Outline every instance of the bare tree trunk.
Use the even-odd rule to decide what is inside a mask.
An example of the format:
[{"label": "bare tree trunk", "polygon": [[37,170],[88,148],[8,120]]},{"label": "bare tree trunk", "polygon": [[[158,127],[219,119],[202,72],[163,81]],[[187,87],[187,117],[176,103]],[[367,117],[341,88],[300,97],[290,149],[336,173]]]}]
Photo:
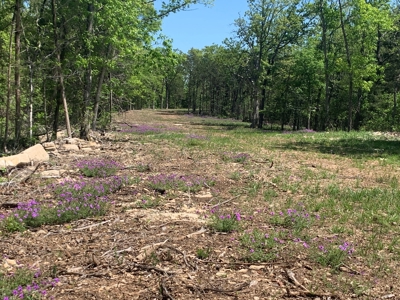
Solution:
[{"label": "bare tree trunk", "polygon": [[106,70],[106,66],[103,66],[100,73],[97,86],[95,100],[93,111],[92,129],[95,130],[96,130],[97,121],[99,106],[100,99],[102,87],[104,80]]},{"label": "bare tree trunk", "polygon": [[21,94],[20,87],[21,83],[20,72],[20,63],[21,41],[22,26],[21,21],[21,14],[22,0],[15,0],[15,13],[14,11],[15,18],[15,34],[14,38],[15,42],[15,61],[14,74],[15,96],[15,146],[18,146],[21,130]]},{"label": "bare tree trunk", "polygon": [[[70,124],[69,115],[66,96],[65,93],[64,80],[61,63],[61,58],[57,28],[57,22],[56,5],[55,0],[52,0],[52,4],[53,24],[54,40],[57,64],[57,69],[56,67],[57,72],[60,90],[62,102],[64,107],[65,113],[65,117],[67,133],[68,137],[72,137],[72,134]],[[57,107],[59,107],[59,101],[57,97]],[[55,115],[55,125],[57,121],[56,117],[58,117],[58,113],[57,116]],[[57,131],[52,133],[57,137]],[[57,113],[58,108],[56,108]],[[57,95],[58,97],[58,92]]]},{"label": "bare tree trunk", "polygon": [[344,25],[343,14],[341,0],[338,0],[340,15],[341,28],[342,30],[343,36],[346,52],[346,57],[349,70],[349,87],[348,94],[349,92],[348,99],[348,131],[352,131],[352,127],[353,99],[352,101],[353,93],[353,73],[351,59],[348,41]]},{"label": "bare tree trunk", "polygon": [[5,128],[3,145],[3,149],[6,154],[8,152],[7,145],[8,137],[10,112],[11,98],[11,75],[12,55],[12,41],[14,30],[14,25],[12,22],[11,27],[10,37],[9,44],[9,59],[7,71],[7,98],[6,109],[5,124]]},{"label": "bare tree trunk", "polygon": [[33,94],[34,90],[33,81],[33,69],[32,62],[30,62],[29,65],[29,69],[30,73],[29,80],[30,91],[29,96],[29,129],[30,137],[32,140],[33,130]]},{"label": "bare tree trunk", "polygon": [[259,94],[258,87],[257,83],[254,83],[253,88],[253,93],[252,91],[253,97],[253,110],[251,124],[251,128],[256,128],[258,125],[260,113],[259,115],[259,102],[260,104],[259,98]]},{"label": "bare tree trunk", "polygon": [[325,0],[320,0],[319,5],[320,3],[320,14],[322,34],[322,45],[324,57],[324,66],[325,88],[325,116],[324,120],[321,120],[321,125],[324,127],[321,129],[327,129],[325,128],[329,126],[330,120],[330,102],[329,81],[330,81],[329,74],[329,63],[328,59],[327,40],[327,24],[325,18],[325,13],[323,10],[323,1]]},{"label": "bare tree trunk", "polygon": [[113,98],[112,81],[112,76],[110,72],[109,75],[109,82],[110,86],[109,103],[109,119],[111,125],[112,122],[112,114],[113,102]]},{"label": "bare tree trunk", "polygon": [[397,80],[396,78],[395,83],[393,97],[393,101],[392,118],[392,131],[396,124],[397,106],[397,93],[398,89],[397,84]]},{"label": "bare tree trunk", "polygon": [[[80,138],[88,140],[89,139],[90,123],[91,120],[89,107],[91,98],[92,80],[92,66],[90,60],[91,49],[87,48],[86,51],[86,57],[89,61],[88,66],[85,72],[85,81],[83,95],[84,93],[83,105],[82,109],[83,115],[81,122],[80,134]],[[93,33],[93,19],[94,7],[93,3],[89,3],[87,9],[89,15],[87,19],[87,31],[89,38]]]}]

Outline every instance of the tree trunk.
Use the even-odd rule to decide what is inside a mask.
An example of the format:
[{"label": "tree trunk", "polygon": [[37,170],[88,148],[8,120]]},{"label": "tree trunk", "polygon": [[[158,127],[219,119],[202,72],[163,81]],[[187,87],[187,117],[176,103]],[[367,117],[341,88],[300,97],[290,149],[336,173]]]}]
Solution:
[{"label": "tree trunk", "polygon": [[103,84],[106,71],[106,66],[103,66],[100,73],[97,87],[96,92],[94,105],[93,112],[92,129],[95,130],[96,130],[97,121],[99,106],[101,95],[102,86]]},{"label": "tree trunk", "polygon": [[348,131],[352,131],[352,125],[353,99],[352,101],[353,93],[353,73],[351,59],[348,41],[345,29],[343,17],[343,11],[342,7],[341,0],[338,0],[340,15],[340,20],[344,43],[345,44],[346,54],[347,63],[349,70],[349,75],[348,106]]},{"label": "tree trunk", "polygon": [[7,145],[8,137],[10,112],[11,98],[11,75],[12,55],[12,39],[14,31],[14,25],[12,22],[11,27],[10,37],[9,44],[9,53],[7,73],[7,98],[6,109],[5,124],[5,128],[3,145],[3,149],[6,154],[8,152]]},{"label": "tree trunk", "polygon": [[325,18],[325,14],[323,10],[323,1],[325,0],[320,0],[319,4],[320,6],[320,14],[322,34],[322,45],[324,57],[324,67],[325,89],[325,115],[323,119],[321,121],[321,126],[324,126],[320,129],[324,130],[329,126],[330,120],[330,93],[329,89],[330,83],[329,65],[327,45],[327,24]]},{"label": "tree trunk", "polygon": [[[263,112],[260,112],[259,121],[258,127],[261,128],[263,127],[264,119],[265,112],[264,112],[266,100],[266,91],[267,79],[264,79],[263,81],[262,90],[262,94],[260,106],[260,110]],[[269,73],[269,72],[270,71],[266,72]]]},{"label": "tree trunk", "polygon": [[109,83],[110,87],[109,90],[110,88],[109,101],[109,119],[110,117],[109,121],[111,125],[112,122],[112,114],[113,102],[113,98],[112,81],[112,76],[110,72],[109,75]]},{"label": "tree trunk", "polygon": [[394,126],[395,128],[396,123],[397,107],[397,81],[395,81],[394,91],[393,96],[393,101],[392,118],[392,131]]},{"label": "tree trunk", "polygon": [[[90,122],[91,121],[89,108],[90,104],[91,97],[92,81],[92,66],[90,61],[91,51],[87,45],[86,54],[86,59],[88,59],[88,66],[85,72],[84,87],[83,96],[84,96],[82,109],[83,115],[81,122],[80,135],[81,139],[89,140]],[[94,7],[93,3],[89,3],[87,8],[88,14],[87,23],[87,27],[88,39],[93,33],[93,19]]]},{"label": "tree trunk", "polygon": [[32,62],[30,62],[29,67],[30,74],[29,77],[29,87],[30,85],[29,92],[29,127],[30,139],[32,139],[33,131],[33,94],[34,90],[33,81],[33,69]]},{"label": "tree trunk", "polygon": [[15,97],[15,147],[18,145],[21,131],[21,94],[20,87],[21,83],[20,72],[20,63],[21,41],[22,26],[21,21],[21,14],[22,0],[15,0],[15,10],[14,14],[15,18],[15,33],[14,37],[15,43],[15,60],[14,75]]},{"label": "tree trunk", "polygon": [[258,86],[253,86],[253,110],[252,119],[251,128],[255,128],[258,126],[259,120],[259,103],[260,105],[259,96]]},{"label": "tree trunk", "polygon": [[[64,79],[62,69],[61,56],[60,51],[59,40],[57,30],[57,22],[56,5],[55,0],[52,0],[51,4],[52,8],[53,20],[53,25],[54,41],[56,56],[56,64],[57,62],[56,72],[58,77],[59,85],[59,92],[57,92],[57,96],[61,98],[64,108],[67,133],[68,137],[72,138],[72,134],[70,124],[68,108],[67,101],[65,93]],[[58,112],[60,104],[59,98],[57,98],[56,111],[54,118],[53,134],[57,137],[57,128],[58,116]]]}]

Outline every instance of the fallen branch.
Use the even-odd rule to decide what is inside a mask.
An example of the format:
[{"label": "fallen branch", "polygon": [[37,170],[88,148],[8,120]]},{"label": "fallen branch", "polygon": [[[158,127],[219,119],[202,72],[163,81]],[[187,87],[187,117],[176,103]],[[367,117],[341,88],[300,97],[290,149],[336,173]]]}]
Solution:
[{"label": "fallen branch", "polygon": [[41,163],[38,163],[34,170],[24,179],[22,181],[23,183],[27,183],[31,178],[34,173],[38,170],[40,166],[47,164],[48,163],[43,162],[39,162]]},{"label": "fallen branch", "polygon": [[111,220],[106,220],[108,221],[105,221],[98,223],[82,227],[74,229],[72,230],[75,231],[79,231],[91,228],[98,226],[103,225],[107,223],[111,222]]},{"label": "fallen branch", "polygon": [[187,235],[179,239],[189,238],[195,235],[198,235],[206,232],[207,231],[203,226],[201,229],[197,231]]},{"label": "fallen branch", "polygon": [[287,295],[290,297],[310,297],[314,298],[317,297],[324,298],[328,298],[332,299],[332,298],[336,299],[340,299],[341,298],[337,295],[328,293],[316,293],[308,291],[295,291],[297,292],[290,291],[287,287],[286,289]]},{"label": "fallen branch", "polygon": [[295,274],[289,269],[287,269],[285,270],[288,277],[291,282],[293,283],[297,286],[303,289],[304,291],[309,292],[309,290],[305,287],[295,278]]},{"label": "fallen branch", "polygon": [[207,260],[199,260],[201,259],[197,260],[202,263],[211,264],[229,265],[240,266],[240,265],[247,266],[278,266],[287,267],[291,265],[293,265],[294,262],[290,262],[278,263],[274,262],[266,263],[255,263],[235,262],[223,262]]},{"label": "fallen branch", "polygon": [[250,284],[246,282],[241,285],[237,287],[232,289],[226,290],[210,287],[203,287],[197,286],[187,285],[187,288],[194,290],[200,290],[205,292],[207,291],[223,293],[229,293],[236,292],[242,290],[250,285]]},{"label": "fallen branch", "polygon": [[283,192],[287,192],[288,191],[281,188],[274,183],[272,182],[266,181],[266,183],[274,187]]},{"label": "fallen branch", "polygon": [[165,246],[161,246],[159,247],[163,247],[173,250],[178,253],[182,255],[185,263],[187,267],[194,269],[192,270],[197,270],[197,267],[192,265],[187,261],[185,253],[181,251],[180,250],[168,245],[163,245]]},{"label": "fallen branch", "polygon": [[163,298],[163,300],[170,299],[170,300],[174,300],[175,299],[171,296],[166,287],[165,284],[164,280],[162,280],[160,284],[160,287]]},{"label": "fallen branch", "polygon": [[152,266],[136,263],[134,263],[134,262],[130,264],[129,267],[137,268],[149,271],[154,271],[161,274],[166,275],[172,275],[176,273],[174,272],[168,271]]},{"label": "fallen branch", "polygon": [[222,202],[223,203],[219,203],[215,205],[211,206],[211,209],[219,206],[223,204],[227,203],[236,199],[241,196],[239,195],[237,196],[236,196],[232,198]]},{"label": "fallen branch", "polygon": [[118,254],[126,252],[131,252],[133,251],[132,247],[128,247],[128,248],[116,251],[112,250],[109,250],[104,253],[103,253],[101,257],[105,256],[110,253],[112,252],[116,254]]},{"label": "fallen branch", "polygon": [[168,240],[167,238],[164,242],[157,243],[145,246],[140,249],[140,253],[136,258],[136,259],[141,261],[151,253],[151,251],[153,251],[157,250],[160,246],[165,244]]},{"label": "fallen branch", "polygon": [[293,292],[288,289],[290,288],[286,288],[286,289],[288,296],[295,297],[301,296],[306,297],[330,297],[339,298],[338,296],[333,294],[327,293],[318,293],[312,292],[310,291],[299,282],[295,277],[295,276],[294,272],[289,269],[286,269],[285,271],[288,277],[289,281],[293,283],[296,286],[302,289],[304,291],[299,291]]}]

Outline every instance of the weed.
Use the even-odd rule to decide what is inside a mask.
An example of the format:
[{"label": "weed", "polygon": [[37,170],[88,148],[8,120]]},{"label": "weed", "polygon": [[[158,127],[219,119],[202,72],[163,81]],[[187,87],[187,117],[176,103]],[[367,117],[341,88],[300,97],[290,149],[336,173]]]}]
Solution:
[{"label": "weed", "polygon": [[147,209],[148,208],[152,208],[156,207],[160,205],[160,199],[158,198],[151,197],[147,196],[143,196],[141,200],[139,201],[138,202],[137,206],[141,208]]},{"label": "weed", "polygon": [[222,159],[225,161],[230,161],[238,163],[243,163],[247,162],[250,158],[250,155],[247,153],[237,153],[227,152],[223,152],[222,155]]},{"label": "weed", "polygon": [[229,178],[236,181],[239,181],[241,177],[241,173],[239,171],[235,171],[229,174]]},{"label": "weed", "polygon": [[210,248],[202,249],[204,248],[198,248],[196,251],[196,257],[200,259],[205,259],[209,257],[211,253],[212,252]]},{"label": "weed", "polygon": [[238,212],[224,214],[226,213],[220,213],[218,209],[212,209],[211,212],[212,213],[209,224],[210,227],[217,232],[231,232],[238,229],[239,227],[239,223],[241,220],[241,214]]},{"label": "weed", "polygon": [[138,172],[147,172],[151,170],[151,168],[149,164],[144,164],[140,163],[138,164],[137,164],[136,168]]},{"label": "weed", "polygon": [[285,243],[283,233],[279,232],[265,233],[258,229],[255,229],[249,232],[244,232],[240,238],[241,245],[245,250],[244,259],[250,262],[259,262],[272,260],[276,258],[280,250]]},{"label": "weed", "polygon": [[115,161],[110,159],[104,158],[92,158],[88,159],[79,160],[76,165],[85,176],[90,177],[105,177],[113,175],[120,169],[122,168],[122,165]]},{"label": "weed", "polygon": [[[2,300],[22,299],[30,299],[28,300],[40,299],[47,294],[46,288],[53,287],[59,282],[59,278],[49,278],[43,279],[46,277],[40,272],[41,271],[18,266],[11,271],[0,267],[0,295],[3,297]],[[3,265],[7,265],[7,260],[5,259]]]},{"label": "weed", "polygon": [[328,266],[336,270],[338,270],[344,263],[348,256],[352,255],[354,251],[353,245],[347,242],[343,242],[343,244],[336,245],[338,244],[318,245],[318,249],[315,253],[315,258],[317,262],[324,266]]}]

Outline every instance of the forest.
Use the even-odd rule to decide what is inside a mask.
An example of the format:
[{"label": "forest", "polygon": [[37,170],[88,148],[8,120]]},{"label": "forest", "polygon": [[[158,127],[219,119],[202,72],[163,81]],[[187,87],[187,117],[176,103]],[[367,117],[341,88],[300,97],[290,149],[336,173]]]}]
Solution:
[{"label": "forest", "polygon": [[185,53],[172,48],[171,40],[161,34],[162,20],[172,13],[182,13],[193,4],[211,5],[212,1],[190,0],[165,0],[161,9],[156,9],[152,0],[30,0],[1,0],[0,5],[0,128],[1,153],[31,144],[42,134],[49,140],[55,139],[57,131],[65,128],[68,135],[88,139],[90,130],[107,129],[112,120],[113,113],[134,109],[186,109],[188,113],[239,119],[250,123],[251,128],[289,130],[307,129],[316,131],[347,130],[399,131],[400,119],[397,98],[400,78],[399,7],[397,3],[383,0],[248,0],[248,10],[234,22],[234,33],[218,45],[211,45],[201,49],[192,49]]}]

